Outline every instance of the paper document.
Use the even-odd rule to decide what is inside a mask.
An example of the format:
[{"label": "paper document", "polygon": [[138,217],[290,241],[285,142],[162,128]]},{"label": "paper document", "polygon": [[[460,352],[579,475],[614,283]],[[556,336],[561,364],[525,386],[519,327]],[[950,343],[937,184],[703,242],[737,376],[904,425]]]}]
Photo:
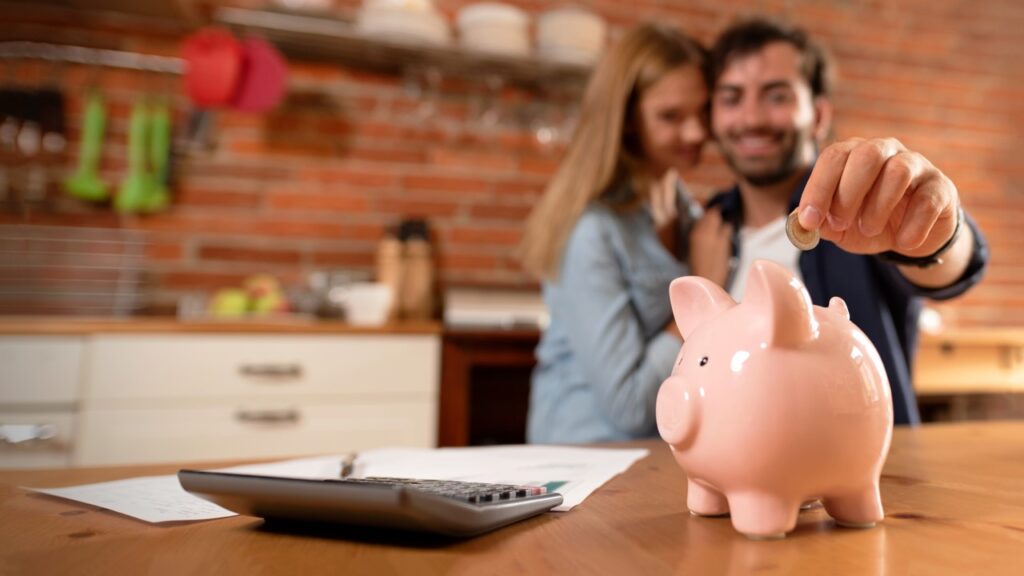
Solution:
[{"label": "paper document", "polygon": [[108,509],[152,523],[179,521],[207,520],[237,515],[212,503],[194,496],[183,490],[175,475],[130,478],[130,479],[60,488],[28,488],[34,491],[77,501]]},{"label": "paper document", "polygon": [[[358,453],[353,477],[378,476],[508,483],[548,487],[548,491],[562,494],[564,502],[553,511],[568,511],[613,477],[649,453],[644,449],[611,449],[521,445],[507,446],[429,449],[385,448]],[[39,492],[98,506],[152,523],[203,520],[234,516],[234,513],[184,491],[175,475],[143,477],[63,488],[29,489]],[[219,471],[271,476],[318,479],[339,477],[343,455],[337,455],[231,467]]]}]

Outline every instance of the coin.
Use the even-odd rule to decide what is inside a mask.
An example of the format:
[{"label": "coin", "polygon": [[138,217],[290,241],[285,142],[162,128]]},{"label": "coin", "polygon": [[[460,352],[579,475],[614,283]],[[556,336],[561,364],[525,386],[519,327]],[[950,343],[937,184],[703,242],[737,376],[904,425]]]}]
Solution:
[{"label": "coin", "polygon": [[786,222],[786,233],[789,240],[794,246],[801,250],[805,251],[815,248],[819,242],[820,236],[818,230],[808,231],[800,225],[797,215],[799,209],[794,209],[789,215]]}]

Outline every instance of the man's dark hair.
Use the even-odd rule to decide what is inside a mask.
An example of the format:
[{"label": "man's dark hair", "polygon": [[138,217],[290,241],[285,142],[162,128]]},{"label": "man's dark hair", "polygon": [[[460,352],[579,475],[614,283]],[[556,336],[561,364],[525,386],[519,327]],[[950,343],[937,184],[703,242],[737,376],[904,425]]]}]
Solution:
[{"label": "man's dark hair", "polygon": [[708,64],[709,82],[712,87],[716,85],[725,68],[736,58],[750,55],[759,51],[769,44],[780,42],[790,43],[801,55],[801,71],[810,86],[813,96],[829,96],[832,88],[831,68],[828,55],[819,45],[810,40],[803,29],[764,17],[755,17],[736,22],[726,29],[718,38],[712,47]]}]

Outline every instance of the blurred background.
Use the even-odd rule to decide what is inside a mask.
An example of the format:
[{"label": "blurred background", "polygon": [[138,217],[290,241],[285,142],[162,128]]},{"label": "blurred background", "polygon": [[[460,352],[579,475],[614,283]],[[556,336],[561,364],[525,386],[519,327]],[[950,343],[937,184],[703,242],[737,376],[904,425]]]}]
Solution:
[{"label": "blurred background", "polygon": [[[327,331],[324,321],[377,327],[385,335],[416,328],[437,340],[424,424],[424,444],[521,441],[521,419],[498,410],[469,410],[471,402],[525,407],[532,349],[545,318],[535,282],[520,270],[512,254],[526,216],[553,174],[574,127],[582,88],[600,50],[630,26],[649,19],[676,25],[707,43],[736,16],[764,12],[798,23],[829,48],[838,64],[835,137],[892,135],[929,158],[952,179],[992,245],[991,267],[984,281],[961,300],[929,307],[915,381],[927,420],[1021,417],[1024,385],[1024,164],[1016,158],[1024,146],[1024,6],[1012,0],[973,3],[954,0],[713,0],[558,0],[511,0],[500,4],[458,0],[37,0],[0,3],[0,309],[7,341],[22,345],[26,336],[73,335],[81,358],[89,357],[88,339],[110,333],[109,318],[122,319],[116,330],[134,333],[170,332],[184,336],[213,331],[235,334]],[[685,179],[701,198],[731,184],[727,168],[710,145],[704,164]],[[49,349],[8,348],[3,358],[35,369]],[[256,416],[279,426],[303,419],[281,411]],[[237,324],[212,330],[202,322],[227,317]],[[460,395],[444,394],[458,373]],[[16,405],[7,388],[0,409]],[[373,286],[390,285],[390,298]]]}]

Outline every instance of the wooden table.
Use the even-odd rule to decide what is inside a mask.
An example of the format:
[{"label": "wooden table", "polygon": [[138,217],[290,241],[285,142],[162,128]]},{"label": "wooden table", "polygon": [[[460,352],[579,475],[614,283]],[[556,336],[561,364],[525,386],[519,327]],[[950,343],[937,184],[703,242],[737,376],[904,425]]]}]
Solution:
[{"label": "wooden table", "polygon": [[503,574],[508,573],[595,574],[856,574],[861,575],[1024,574],[1024,421],[930,426],[897,430],[882,481],[882,496],[888,517],[874,529],[838,529],[820,508],[801,513],[798,528],[783,541],[756,542],[735,533],[727,519],[692,518],[685,510],[684,476],[660,441],[633,443],[651,449],[651,455],[605,485],[573,512],[550,513],[471,540],[455,542],[424,537],[399,537],[348,530],[310,531],[303,533],[273,532],[256,519],[244,517],[168,526],[151,525],[95,508],[22,490],[15,485],[56,486],[175,471],[175,466],[0,473],[0,574],[310,574]]}]

